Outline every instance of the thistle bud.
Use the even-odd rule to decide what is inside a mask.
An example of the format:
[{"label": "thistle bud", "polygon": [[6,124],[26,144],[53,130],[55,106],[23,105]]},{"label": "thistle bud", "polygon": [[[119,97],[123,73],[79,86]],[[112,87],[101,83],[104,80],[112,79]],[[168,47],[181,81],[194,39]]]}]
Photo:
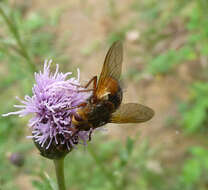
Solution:
[{"label": "thistle bud", "polygon": [[18,167],[22,167],[24,164],[24,158],[23,154],[17,152],[15,153],[10,153],[8,156],[10,162],[14,165]]}]

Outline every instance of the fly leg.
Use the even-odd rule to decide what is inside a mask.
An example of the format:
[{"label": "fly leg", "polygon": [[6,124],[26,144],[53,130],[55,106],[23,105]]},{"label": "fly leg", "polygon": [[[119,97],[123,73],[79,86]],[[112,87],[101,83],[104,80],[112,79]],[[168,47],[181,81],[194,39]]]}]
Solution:
[{"label": "fly leg", "polygon": [[79,85],[71,83],[73,85],[77,87],[85,88],[89,88],[88,87],[93,81],[93,89],[78,90],[78,92],[86,92],[93,91],[94,92],[96,88],[97,84],[97,76],[95,76],[91,79],[90,80],[87,84],[83,86],[84,85]]},{"label": "fly leg", "polygon": [[67,110],[76,109],[77,108],[84,107],[88,104],[85,102],[81,103],[78,105],[73,107],[69,107],[65,109]]},{"label": "fly leg", "polygon": [[93,89],[95,89],[97,85],[97,76],[95,76],[83,87],[86,88],[93,82]]},{"label": "fly leg", "polygon": [[92,137],[91,139],[93,130],[91,129],[89,133],[89,139],[87,140],[91,141]]},{"label": "fly leg", "polygon": [[95,93],[97,85],[97,76],[95,76],[82,88],[88,88],[88,87],[93,81],[93,89],[77,90],[79,91],[77,92],[84,92],[93,91],[93,96],[95,96]]}]

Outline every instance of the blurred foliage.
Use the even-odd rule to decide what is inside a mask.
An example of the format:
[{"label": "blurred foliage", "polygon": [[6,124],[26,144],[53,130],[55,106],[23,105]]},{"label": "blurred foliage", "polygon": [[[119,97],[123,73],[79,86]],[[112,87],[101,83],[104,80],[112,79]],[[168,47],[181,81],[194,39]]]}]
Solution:
[{"label": "blurred foliage", "polygon": [[[97,136],[84,151],[76,150],[67,157],[65,167],[67,185],[73,189],[97,189],[114,190],[118,189],[145,190],[206,190],[208,182],[208,150],[199,146],[190,148],[188,155],[180,164],[176,163],[174,168],[164,167],[160,161],[160,150],[154,148],[146,141],[136,143],[137,139],[127,138],[125,142],[107,140],[102,136]],[[108,43],[118,40],[126,40],[129,31],[134,30],[138,32],[139,36],[134,42],[138,47],[141,43],[143,48],[139,48],[135,56],[141,56],[144,67],[140,73],[135,69],[132,76],[141,79],[146,74],[153,76],[158,75],[174,75],[183,63],[188,66],[193,61],[201,65],[200,75],[207,78],[208,40],[208,3],[204,0],[192,1],[194,0],[161,1],[153,0],[141,1],[135,0],[128,9],[133,13],[131,19],[122,25],[113,24],[112,29],[107,38]],[[15,103],[14,94],[20,96],[31,93],[31,87],[33,80],[33,72],[39,68],[38,63],[47,58],[53,57],[56,61],[60,60],[62,64],[65,59],[61,54],[65,44],[57,44],[56,35],[54,28],[58,25],[63,9],[56,9],[46,15],[36,11],[24,11],[20,8],[13,7],[6,1],[0,1],[0,22],[1,26],[0,33],[0,59],[1,65],[0,76],[1,102],[0,113],[6,113],[10,111]],[[23,179],[27,176],[31,177],[31,186],[39,190],[53,190],[57,189],[54,176],[49,161],[37,156],[31,141],[25,140],[25,129],[27,118],[22,120],[12,117],[4,118],[0,117],[0,189],[7,190],[18,190],[17,183],[19,176]],[[182,106],[181,119],[179,126],[183,127],[185,132],[194,134],[199,131],[205,131],[207,126],[208,96],[208,86],[206,81],[193,78],[190,83],[189,99],[184,102]],[[21,152],[27,161],[22,168],[16,168],[9,162],[9,154],[15,152]],[[115,0],[109,0],[109,14],[115,22],[120,16]],[[81,50],[82,55],[88,56],[100,46],[100,41],[95,41],[92,45]],[[142,26],[138,25],[138,20],[142,21]]]},{"label": "blurred foliage", "polygon": [[[104,143],[99,143],[104,137],[100,136],[95,138],[93,144],[89,144],[87,148],[88,151],[75,151],[71,154],[68,155],[65,161],[65,165],[66,177],[67,181],[67,186],[72,187],[76,189],[84,189],[89,190],[100,189],[128,189],[126,188],[134,189],[138,189],[145,190],[150,189],[153,185],[155,190],[163,185],[162,178],[163,180],[162,169],[157,161],[152,164],[153,163],[151,159],[155,154],[156,156],[156,151],[148,148],[149,146],[147,142],[145,141],[135,148],[135,142],[132,138],[127,138],[125,144],[121,144],[120,142],[116,141],[111,141]],[[47,187],[48,182],[43,178],[38,181],[35,181],[35,187],[40,190],[45,189],[42,187]],[[159,178],[162,181],[158,181]]]},{"label": "blurred foliage", "polygon": [[191,60],[196,57],[195,56],[192,49],[189,47],[184,47],[179,50],[169,50],[161,55],[157,56],[149,62],[146,68],[146,72],[154,75],[159,73],[161,74],[165,74],[169,72],[174,66],[188,60]]},{"label": "blurred foliage", "polygon": [[194,83],[192,86],[190,96],[191,94],[190,100],[185,103],[181,106],[182,114],[182,125],[187,133],[193,133],[201,130],[202,131],[206,130],[208,121],[207,115],[208,113],[208,83],[202,82],[197,82],[199,83]]},{"label": "blurred foliage", "polygon": [[192,153],[192,158],[188,159],[185,163],[182,170],[181,176],[179,177],[180,185],[180,189],[188,190],[192,190],[199,189],[200,186],[200,190],[207,189],[207,184],[208,178],[207,174],[208,170],[208,150],[201,147],[193,147],[190,149],[191,155]]},{"label": "blurred foliage", "polygon": [[[191,61],[201,62],[201,60],[207,60],[208,56],[208,31],[207,33],[208,28],[207,1],[200,0],[196,1],[187,1],[187,0],[168,2],[170,1],[161,0],[159,4],[157,0],[139,1],[135,0],[131,7],[139,16],[139,17],[143,22],[143,26],[138,26],[135,17],[133,24],[126,30],[121,29],[119,35],[117,35],[119,39],[124,39],[126,33],[133,28],[139,32],[139,39],[135,42],[143,45],[142,50],[136,54],[141,54],[144,64],[144,68],[142,72],[131,72],[131,73],[135,79],[140,79],[146,74],[150,75],[167,74],[173,73],[181,63],[187,64]],[[117,39],[114,36],[113,39]]]}]

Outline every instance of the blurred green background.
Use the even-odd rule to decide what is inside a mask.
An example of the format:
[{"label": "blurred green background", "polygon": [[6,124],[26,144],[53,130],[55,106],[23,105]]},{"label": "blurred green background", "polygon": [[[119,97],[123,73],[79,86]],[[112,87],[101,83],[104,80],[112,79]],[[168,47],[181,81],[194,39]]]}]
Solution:
[{"label": "blurred green background", "polygon": [[[208,110],[208,0],[177,0],[173,1],[161,0],[102,0],[98,1],[88,0],[43,0],[26,0],[10,1],[0,0],[0,114],[16,111],[13,105],[18,103],[14,96],[24,98],[25,93],[31,95],[31,89],[34,82],[34,72],[42,69],[44,60],[52,58],[55,63],[59,63],[61,71],[73,71],[76,75],[76,67],[80,68],[83,83],[99,73],[107,50],[112,42],[116,40],[122,40],[124,44],[124,61],[123,68],[124,94],[124,101],[139,102],[152,107],[156,113],[155,117],[149,122],[138,125],[127,125],[123,126],[108,124],[105,131],[98,131],[94,134],[93,139],[85,149],[81,146],[69,154],[66,159],[65,168],[67,186],[74,190],[115,190],[119,189],[138,190],[208,190],[208,142],[207,138]],[[30,131],[27,126],[28,118],[19,118],[16,116],[0,117],[0,190],[57,190],[54,170],[52,162],[40,157],[31,140],[26,138]],[[11,163],[10,158],[13,153],[18,153],[24,157],[25,161],[23,167],[16,167]]]}]

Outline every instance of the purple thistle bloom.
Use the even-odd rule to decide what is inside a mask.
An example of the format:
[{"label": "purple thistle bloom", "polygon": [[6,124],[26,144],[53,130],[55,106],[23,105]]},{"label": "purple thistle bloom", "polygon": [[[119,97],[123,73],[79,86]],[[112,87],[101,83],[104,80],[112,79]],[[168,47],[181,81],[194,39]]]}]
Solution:
[{"label": "purple thistle bloom", "polygon": [[[72,77],[68,79],[66,78],[73,73],[68,72],[64,74],[58,71],[59,68],[57,64],[55,74],[50,74],[50,65],[52,61],[50,60],[49,62],[45,61],[43,73],[40,71],[39,73],[35,73],[35,77],[36,83],[33,87],[32,91],[33,93],[32,97],[26,95],[24,100],[17,99],[24,105],[15,105],[13,106],[21,109],[18,111],[5,114],[2,116],[14,115],[18,115],[21,117],[32,113],[33,115],[29,122],[29,125],[32,129],[32,134],[31,138],[33,138],[34,142],[41,152],[42,155],[50,158],[54,158],[54,152],[61,152],[65,154],[70,151],[77,144],[81,141],[85,144],[89,137],[89,131],[80,131],[73,135],[74,127],[71,121],[72,116],[76,111],[77,108],[73,109],[68,109],[76,106],[86,101],[90,97],[91,93],[89,92],[80,92],[77,90],[81,90],[84,88],[78,86],[81,84],[79,83],[80,75],[78,69],[78,75],[77,79]],[[56,158],[60,156],[55,155]]]}]

